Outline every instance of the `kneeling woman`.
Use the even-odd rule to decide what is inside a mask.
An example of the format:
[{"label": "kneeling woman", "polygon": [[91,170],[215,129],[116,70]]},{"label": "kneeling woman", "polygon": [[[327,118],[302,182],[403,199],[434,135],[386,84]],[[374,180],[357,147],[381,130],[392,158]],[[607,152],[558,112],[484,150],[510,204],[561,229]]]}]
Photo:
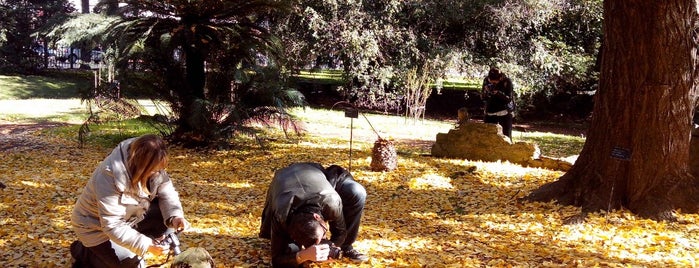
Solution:
[{"label": "kneeling woman", "polygon": [[71,246],[71,254],[75,260],[74,267],[137,267],[144,266],[143,256],[148,252],[157,255],[168,254],[169,247],[158,244],[158,240],[169,227],[181,232],[190,226],[185,218],[179,197],[165,169],[168,162],[165,143],[160,137],[153,135],[145,135],[123,141],[96,168],[74,207],[71,219],[73,229],[79,238]]}]

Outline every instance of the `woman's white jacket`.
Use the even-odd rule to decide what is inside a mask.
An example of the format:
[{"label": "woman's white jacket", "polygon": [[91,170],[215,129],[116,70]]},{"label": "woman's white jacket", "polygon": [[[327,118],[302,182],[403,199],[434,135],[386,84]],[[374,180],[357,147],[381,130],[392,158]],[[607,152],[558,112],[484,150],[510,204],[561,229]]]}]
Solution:
[{"label": "woman's white jacket", "polygon": [[174,216],[183,217],[184,215],[179,196],[165,170],[160,172],[150,179],[149,184],[151,194],[147,195],[142,189],[133,189],[130,185],[130,178],[125,165],[128,158],[128,146],[137,138],[131,138],[120,143],[99,165],[95,170],[76,203],[71,218],[72,226],[80,241],[87,247],[93,247],[110,240],[143,257],[152,243],[152,239],[140,233],[135,229],[138,223],[142,220],[152,200],[158,196],[160,209],[164,220]]}]

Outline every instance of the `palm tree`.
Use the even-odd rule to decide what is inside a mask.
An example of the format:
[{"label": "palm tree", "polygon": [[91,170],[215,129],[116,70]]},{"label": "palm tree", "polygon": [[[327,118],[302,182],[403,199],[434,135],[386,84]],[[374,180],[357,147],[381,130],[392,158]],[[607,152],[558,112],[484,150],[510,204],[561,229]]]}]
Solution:
[{"label": "palm tree", "polygon": [[[173,111],[178,115],[176,136],[182,136],[188,133],[196,133],[205,139],[220,136],[222,129],[230,129],[230,124],[249,117],[253,107],[244,105],[246,93],[272,89],[275,93],[272,97],[283,101],[277,103],[282,107],[287,104],[300,104],[298,95],[288,94],[288,89],[283,87],[260,87],[245,69],[254,69],[261,54],[273,59],[279,49],[277,39],[270,34],[268,28],[270,15],[281,14],[289,10],[288,1],[262,0],[204,0],[200,1],[182,0],[127,0],[122,2],[117,12],[120,18],[106,30],[106,43],[112,45],[116,52],[117,66],[125,70],[137,63],[156,77],[156,90],[172,104]],[[124,74],[120,83],[129,83]],[[99,4],[112,3],[115,0],[104,0]]]}]

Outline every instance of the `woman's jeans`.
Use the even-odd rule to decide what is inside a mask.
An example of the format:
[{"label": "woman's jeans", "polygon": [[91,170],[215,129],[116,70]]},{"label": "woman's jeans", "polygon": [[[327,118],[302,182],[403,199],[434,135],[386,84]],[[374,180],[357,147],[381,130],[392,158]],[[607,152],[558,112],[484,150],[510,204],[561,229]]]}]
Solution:
[{"label": "woman's jeans", "polygon": [[[93,247],[84,247],[80,241],[74,242],[71,246],[71,254],[76,260],[76,264],[72,267],[117,268],[130,268],[145,267],[145,261],[139,256],[127,249],[117,244],[110,240]],[[138,223],[136,230],[143,234],[152,238],[157,238],[163,235],[167,230],[167,226],[165,226],[163,217],[159,207],[159,203],[156,197],[152,202],[142,221]]]}]

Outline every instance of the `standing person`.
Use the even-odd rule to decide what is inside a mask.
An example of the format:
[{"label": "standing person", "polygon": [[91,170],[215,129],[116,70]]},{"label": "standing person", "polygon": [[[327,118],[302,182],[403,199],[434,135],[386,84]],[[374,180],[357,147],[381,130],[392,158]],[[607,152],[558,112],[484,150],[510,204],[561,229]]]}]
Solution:
[{"label": "standing person", "polygon": [[[355,262],[363,262],[368,260],[367,256],[353,249],[352,245],[356,240],[366,198],[365,188],[353,179],[352,175],[345,169],[336,165],[332,165],[326,169],[317,163],[296,163],[276,171],[268,190],[261,221],[259,237],[271,239],[272,267],[296,267],[308,261],[319,262],[345,257]],[[330,240],[325,240],[328,229],[331,233]]]},{"label": "standing person", "polygon": [[144,255],[148,252],[157,255],[167,254],[170,247],[157,243],[169,227],[182,232],[189,228],[189,222],[185,219],[179,196],[165,170],[168,162],[165,142],[159,137],[152,134],[124,140],[98,165],[77,201],[72,213],[71,220],[73,229],[79,239],[72,243],[70,250],[75,262],[72,267],[145,267]]},{"label": "standing person", "polygon": [[512,130],[514,105],[513,88],[512,81],[502,73],[498,68],[491,68],[483,83],[482,96],[485,101],[485,111],[484,122],[498,124],[502,127],[503,134],[511,139],[511,134]]}]

